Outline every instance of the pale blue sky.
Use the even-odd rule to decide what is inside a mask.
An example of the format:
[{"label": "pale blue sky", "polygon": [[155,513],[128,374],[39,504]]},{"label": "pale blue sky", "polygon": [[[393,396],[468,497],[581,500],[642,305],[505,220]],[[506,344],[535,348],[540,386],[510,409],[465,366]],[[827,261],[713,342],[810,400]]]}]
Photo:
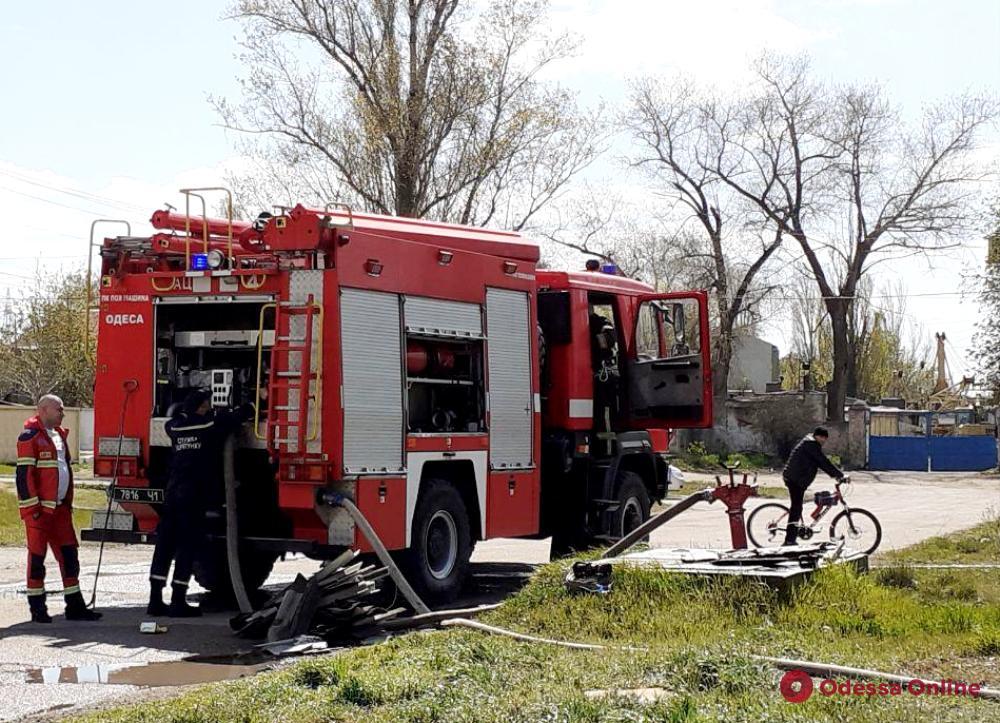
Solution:
[{"label": "pale blue sky", "polygon": [[217,163],[232,152],[206,100],[208,94],[233,92],[238,66],[234,57],[236,24],[220,19],[227,4],[216,0],[173,0],[164,3],[145,0],[37,0],[23,3],[7,1],[0,19],[0,63],[6,112],[0,113],[0,159],[26,168],[59,172],[96,189],[116,175],[134,176],[150,181],[170,181],[180,170]]},{"label": "pale blue sky", "polygon": [[[170,2],[38,0],[31,3],[7,2],[0,20],[0,55],[6,112],[0,114],[0,158],[28,169],[51,170],[98,186],[114,175],[138,176],[149,181],[168,180],[184,169],[214,164],[229,155],[232,149],[206,100],[208,94],[233,94],[239,66],[234,57],[239,26],[222,18],[228,4],[220,0],[174,0]],[[838,80],[880,80],[907,109],[917,109],[923,101],[967,87],[1000,87],[1000,3],[995,0],[832,0],[718,3],[671,0],[599,0],[576,2],[554,0],[557,20],[586,35],[581,59],[563,65],[564,79],[585,92],[616,99],[621,73],[676,69],[705,70],[712,75],[763,45],[808,50],[820,72]],[[732,8],[741,5],[760,22],[756,27],[741,28]],[[605,16],[613,16],[623,30],[608,38]],[[712,37],[722,39],[729,48],[712,48]],[[643,48],[629,47],[634,38],[645,41]]]},{"label": "pale blue sky", "polygon": [[[235,154],[206,98],[211,94],[232,95],[236,92],[238,24],[221,19],[229,2],[222,0],[175,0],[171,2],[39,0],[30,3],[6,1],[0,19],[0,74],[3,90],[0,118],[0,215],[24,220],[0,235],[0,295],[24,282],[41,254],[47,264],[82,264],[86,231],[93,217],[124,214],[139,223],[166,200],[178,203],[174,191],[183,184],[214,185]],[[996,0],[700,0],[553,0],[552,26],[576,33],[582,41],[579,56],[552,70],[557,80],[580,91],[586,102],[604,98],[613,108],[622,101],[626,77],[683,72],[714,84],[737,85],[749,58],[766,49],[811,53],[817,73],[834,81],[879,81],[912,118],[924,103],[967,89],[1000,91],[1000,2]],[[962,271],[982,264],[982,243],[973,237],[963,251],[937,263],[933,274],[918,264],[895,269],[912,290],[955,289]],[[946,329],[963,352],[971,337],[973,308],[956,298],[913,299],[909,310],[931,330]],[[785,321],[776,318],[769,331],[785,352]],[[602,177],[617,168],[611,160],[599,166]]]}]

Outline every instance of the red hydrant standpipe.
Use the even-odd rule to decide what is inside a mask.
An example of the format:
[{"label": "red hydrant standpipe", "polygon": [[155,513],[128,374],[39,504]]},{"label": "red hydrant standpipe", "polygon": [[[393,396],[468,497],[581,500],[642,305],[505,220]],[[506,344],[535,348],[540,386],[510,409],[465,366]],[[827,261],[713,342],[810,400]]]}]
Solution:
[{"label": "red hydrant standpipe", "polygon": [[729,472],[729,484],[724,484],[720,478],[716,477],[717,485],[712,491],[712,497],[721,501],[726,505],[729,518],[731,536],[733,549],[747,549],[748,546],[744,516],[744,504],[748,498],[757,495],[757,485],[747,483],[748,473],[744,472],[742,483],[737,483],[734,477],[735,467],[730,467]]}]

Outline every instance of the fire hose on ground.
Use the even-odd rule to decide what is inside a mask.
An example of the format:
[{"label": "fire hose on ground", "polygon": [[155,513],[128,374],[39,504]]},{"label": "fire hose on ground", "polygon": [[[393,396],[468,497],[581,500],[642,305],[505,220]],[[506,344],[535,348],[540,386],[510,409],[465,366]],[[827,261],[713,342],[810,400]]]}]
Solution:
[{"label": "fire hose on ground", "polygon": [[[911,683],[918,682],[925,686],[940,684],[940,681],[931,680],[870,669],[858,668],[818,662],[754,655],[750,655],[751,659],[769,664],[780,670],[800,670],[816,677],[831,677],[836,675],[898,683],[905,687]],[[571,649],[597,651],[611,650],[630,651],[643,651],[648,649],[574,642],[537,637],[463,618],[456,618],[442,621],[442,627],[461,627],[480,631],[485,633],[504,636],[528,643],[554,645]],[[981,687],[976,695],[981,698],[1000,700],[1000,689]]]},{"label": "fire hose on ground", "polygon": [[320,491],[320,502],[332,507],[341,507],[349,514],[360,529],[382,563],[388,570],[390,576],[406,599],[417,614],[428,614],[430,610],[413,589],[370,524],[350,498],[342,494],[331,490]]}]

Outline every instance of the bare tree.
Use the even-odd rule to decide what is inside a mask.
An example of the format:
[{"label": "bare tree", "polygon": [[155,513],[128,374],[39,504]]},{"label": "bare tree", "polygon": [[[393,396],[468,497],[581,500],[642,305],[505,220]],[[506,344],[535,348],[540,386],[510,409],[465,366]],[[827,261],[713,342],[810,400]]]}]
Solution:
[{"label": "bare tree", "polygon": [[820,334],[827,320],[827,313],[822,299],[818,297],[813,281],[804,275],[796,275],[790,285],[789,307],[791,314],[791,352],[801,359],[811,363],[820,357]]},{"label": "bare tree", "polygon": [[968,351],[969,356],[974,362],[979,383],[991,394],[993,404],[1000,403],[1000,197],[994,197],[984,215],[987,220],[986,239],[988,246],[986,269],[967,280],[973,282],[974,292],[980,311],[972,344]]},{"label": "bare tree", "polygon": [[288,202],[294,196],[316,203],[338,200],[375,212],[480,225],[495,224],[521,230],[600,151],[601,133],[597,119],[579,112],[572,94],[539,78],[549,66],[574,51],[570,37],[544,34],[546,0],[493,0],[476,15],[458,0],[235,0],[231,14],[245,26],[242,61],[249,68],[240,102],[214,101],[226,127],[244,133],[244,151],[256,161],[253,174],[236,183],[246,203],[270,203],[263,196],[275,192]]},{"label": "bare tree", "polygon": [[784,228],[746,222],[744,201],[717,178],[711,161],[719,151],[714,125],[719,103],[712,97],[698,92],[691,81],[682,81],[666,84],[646,79],[633,87],[631,109],[625,122],[640,146],[631,159],[632,165],[646,170],[658,193],[684,214],[677,220],[682,225],[689,219],[695,220],[703,234],[698,244],[687,250],[687,259],[701,259],[705,285],[714,290],[717,323],[714,338],[715,396],[725,400],[735,337],[742,318],[744,325],[774,287],[761,283],[763,270],[782,243]]},{"label": "bare tree", "polygon": [[828,417],[840,420],[847,395],[856,384],[849,321],[859,282],[877,263],[910,255],[939,251],[956,245],[955,236],[965,231],[969,219],[966,209],[975,182],[983,178],[972,160],[980,130],[997,116],[996,104],[988,99],[965,95],[929,108],[917,129],[909,131],[878,86],[832,88],[810,79],[807,59],[763,56],[756,66],[758,84],[747,97],[714,107],[711,120],[712,158],[701,167],[750,204],[782,234],[797,241],[826,306],[832,328],[833,370],[828,390]]},{"label": "bare tree", "polygon": [[[674,214],[661,218],[649,211],[649,203],[623,199],[621,195],[608,192],[609,183],[587,188],[571,203],[561,203],[548,217],[549,222],[535,233],[563,249],[614,264],[625,276],[647,282],[659,292],[697,288],[714,290],[709,300],[715,390],[725,398],[734,342],[744,335],[752,335],[765,313],[765,305],[776,284],[772,272],[754,255],[750,260],[734,251],[736,244],[726,239],[727,253],[722,271],[726,276],[720,285],[716,253],[707,235]],[[744,249],[765,248],[776,241],[753,236],[760,228],[742,228]],[[733,289],[740,303],[734,305],[728,295]],[[723,318],[727,326],[725,334],[720,331]],[[725,345],[718,342],[723,336],[729,341]],[[718,405],[721,414],[725,406]],[[728,354],[721,362],[719,356]]]},{"label": "bare tree", "polygon": [[69,406],[81,406],[91,403],[94,377],[95,334],[87,334],[87,324],[92,322],[81,311],[86,299],[86,273],[78,272],[62,275],[46,275],[39,272],[35,281],[16,297],[7,301],[0,317],[0,398],[31,404],[44,394],[58,393]]},{"label": "bare tree", "polygon": [[[877,291],[872,277],[863,277],[858,285],[848,324],[856,372],[856,396],[876,403],[886,396],[901,396],[911,402],[921,402],[930,390],[933,375],[926,363],[930,353],[927,334],[917,323],[908,323],[905,292],[901,282]],[[782,363],[792,388],[799,388],[795,383],[804,363],[810,363],[810,374],[817,383],[828,382],[832,376],[832,328],[824,300],[818,296],[814,282],[802,274],[791,287],[792,350]]]},{"label": "bare tree", "polygon": [[698,242],[691,235],[678,230],[616,193],[609,193],[610,183],[597,185],[586,184],[574,197],[555,206],[547,216],[546,222],[534,230],[536,234],[564,249],[613,264],[626,276],[644,281],[657,290],[705,286],[702,259],[691,251]]}]

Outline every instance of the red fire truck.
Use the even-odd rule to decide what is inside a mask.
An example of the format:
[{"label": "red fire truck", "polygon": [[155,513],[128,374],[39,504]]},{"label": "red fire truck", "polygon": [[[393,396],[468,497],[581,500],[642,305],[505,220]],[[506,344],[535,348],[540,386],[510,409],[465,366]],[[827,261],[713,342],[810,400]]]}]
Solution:
[{"label": "red fire truck", "polygon": [[[297,552],[323,559],[348,548],[371,549],[346,510],[325,505],[323,492],[338,491],[354,501],[389,550],[397,551],[415,587],[431,597],[446,598],[458,591],[475,542],[491,538],[552,536],[560,549],[621,536],[648,517],[651,502],[664,496],[668,483],[667,449],[672,428],[710,426],[712,411],[706,292],[662,293],[589,262],[587,272],[539,270],[539,248],[514,233],[352,212],[347,207],[308,208],[298,205],[245,222],[161,210],[152,215],[153,235],[106,238],[102,242],[95,405],[95,474],[118,479],[115,495],[123,511],[83,534],[86,539],[141,543],[153,540],[170,451],[163,423],[192,389],[209,388],[216,406],[256,403],[258,415],[245,429],[234,453],[241,569],[248,588],[261,585],[279,554]],[[208,590],[227,587],[223,487],[205,490],[211,534],[195,573]]]}]

